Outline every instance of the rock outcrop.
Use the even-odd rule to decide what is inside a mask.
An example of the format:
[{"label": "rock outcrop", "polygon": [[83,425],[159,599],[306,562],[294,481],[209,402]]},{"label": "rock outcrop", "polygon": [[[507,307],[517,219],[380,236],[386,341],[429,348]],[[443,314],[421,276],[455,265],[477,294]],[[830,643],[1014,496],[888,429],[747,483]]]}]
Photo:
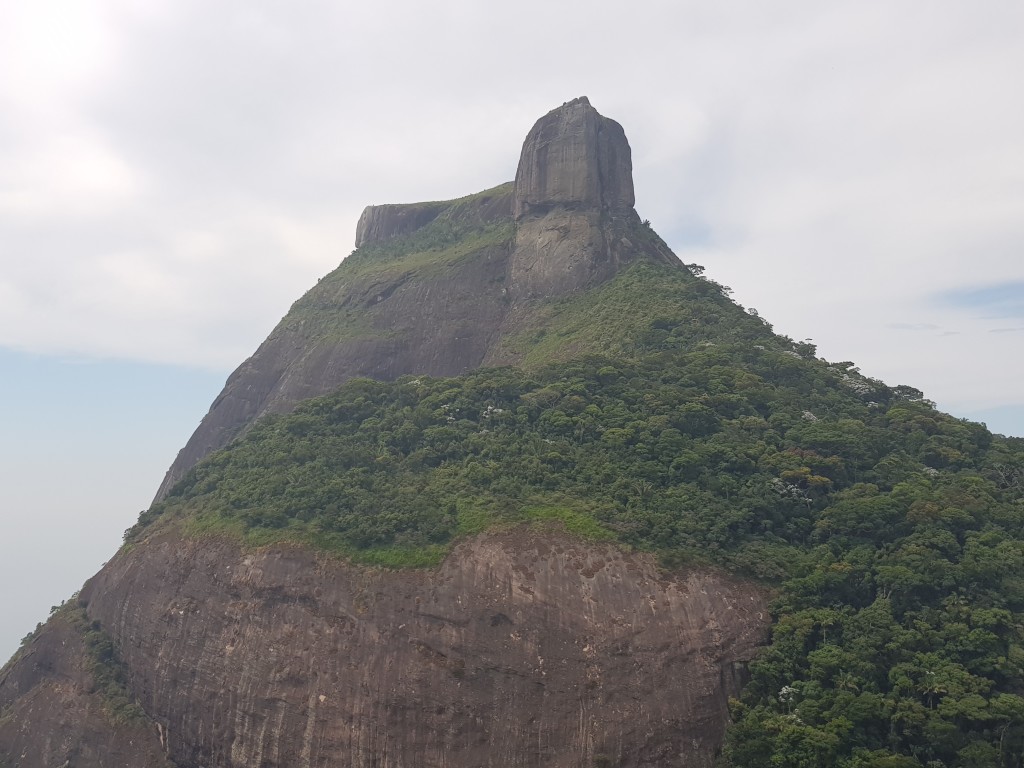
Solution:
[{"label": "rock outcrop", "polygon": [[562,296],[606,281],[636,259],[679,263],[671,253],[639,247],[635,233],[641,222],[634,209],[631,151],[621,125],[599,114],[583,96],[545,115],[531,128],[523,147],[514,187],[514,210],[517,222],[515,248],[511,261],[511,290],[516,301]]},{"label": "rock outcrop", "polygon": [[515,180],[515,214],[517,218],[532,214],[544,214],[555,206],[599,210],[622,214],[632,211],[635,202],[632,175],[631,151],[622,127],[616,122],[599,114],[586,97],[580,97],[552,111],[537,121],[525,140]]},{"label": "rock outcrop", "polygon": [[[197,461],[226,445],[264,414],[289,412],[299,401],[330,392],[349,378],[362,377],[391,380],[405,374],[455,375],[480,366],[498,339],[507,308],[506,281],[512,224],[501,230],[510,210],[511,190],[507,185],[464,201],[449,202],[437,227],[481,227],[490,233],[465,253],[458,253],[457,265],[420,262],[369,252],[361,266],[347,262],[304,295],[249,359],[233,372],[201,423],[177,456],[158,491],[157,500],[164,497]],[[376,235],[384,245],[390,238],[377,229]]]},{"label": "rock outcrop", "polygon": [[[169,513],[124,548],[83,588],[79,604],[117,649],[125,689],[146,715],[129,723],[111,717],[90,676],[85,645],[56,615],[0,675],[0,765],[23,768],[57,765],[218,767],[475,768],[710,767],[725,730],[728,696],[738,692],[748,659],[765,639],[769,621],[765,589],[709,568],[665,572],[651,556],[572,537],[558,529],[506,528],[458,541],[439,568],[390,571],[355,565],[290,544],[245,551],[233,539],[185,534],[191,523]],[[516,182],[452,202],[369,207],[360,221],[357,251],[299,300],[253,356],[239,367],[169,471],[159,499],[203,456],[225,446],[263,414],[285,411],[358,375],[390,380],[405,374],[453,375],[481,365],[517,363],[525,338],[542,337],[549,319],[635,261],[682,266],[634,212],[629,146],[620,127],[579,98],[539,120],[526,141]]]},{"label": "rock outcrop", "polygon": [[[518,334],[538,302],[555,300],[601,284],[638,259],[679,266],[679,261],[660,241],[636,237],[641,224],[634,209],[630,148],[620,124],[602,116],[582,97],[548,113],[536,123],[524,143],[515,182],[455,201],[367,207],[358,223],[356,241],[359,250],[297,302],[260,348],[232,374],[211,409],[171,466],[156,496],[159,501],[204,456],[227,445],[263,414],[289,411],[300,400],[331,391],[349,378],[364,376],[388,380],[407,374],[456,375],[482,365],[516,364],[518,358],[500,343]],[[431,258],[402,258],[396,251],[426,251]],[[451,249],[451,259],[440,268],[435,254]]]},{"label": "rock outcrop", "polygon": [[368,206],[361,215],[356,227],[355,247],[359,247],[369,243],[381,242],[394,237],[410,234],[425,226],[435,219],[450,203],[392,204]]}]

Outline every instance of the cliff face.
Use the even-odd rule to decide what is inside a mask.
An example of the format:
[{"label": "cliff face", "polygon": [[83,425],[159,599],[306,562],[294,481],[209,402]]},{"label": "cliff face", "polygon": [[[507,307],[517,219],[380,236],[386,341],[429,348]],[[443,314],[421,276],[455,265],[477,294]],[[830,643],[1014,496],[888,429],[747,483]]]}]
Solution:
[{"label": "cliff face", "polygon": [[363,212],[357,224],[355,242],[357,248],[368,243],[383,241],[394,237],[411,234],[433,221],[446,207],[446,203],[425,203],[408,205],[394,204],[368,206]]},{"label": "cliff face", "polygon": [[622,127],[616,122],[599,114],[584,96],[567,103],[538,120],[525,139],[515,181],[515,215],[518,219],[531,214],[542,214],[558,206],[591,209],[625,214],[632,211],[635,202],[632,176],[631,151]]},{"label": "cliff face", "polygon": [[[299,401],[331,391],[348,378],[365,377],[390,380],[412,372],[436,376],[455,375],[480,365],[498,338],[507,306],[506,286],[511,248],[511,187],[506,185],[465,200],[419,206],[375,206],[365,210],[358,229],[364,252],[359,251],[302,297],[251,357],[232,373],[206,416],[172,464],[158,492],[158,500],[201,458],[229,443],[263,414],[287,412]],[[386,250],[388,242],[421,229],[434,221],[435,238],[421,249],[456,247],[436,258],[404,258]],[[452,241],[452,232],[482,232],[467,246]]]},{"label": "cliff face", "polygon": [[[388,380],[407,374],[456,375],[481,365],[514,364],[519,358],[500,343],[521,331],[537,304],[589,290],[614,277],[624,266],[639,260],[679,266],[679,261],[664,245],[635,236],[641,222],[635,211],[629,146],[622,128],[581,98],[566,104],[541,118],[526,137],[515,182],[453,202],[368,206],[357,225],[357,251],[299,301],[255,353],[232,374],[202,423],[176,458],[158,492],[159,501],[201,457],[228,444],[263,414],[289,411],[299,400],[327,393],[349,378],[364,376]],[[418,254],[418,258],[395,258],[396,250]]]},{"label": "cliff face", "polygon": [[246,554],[232,545],[191,542],[165,535],[118,556],[82,591],[90,612],[120,643],[138,699],[164,732],[171,757],[180,765],[271,766],[592,766],[602,759],[615,766],[708,766],[726,724],[726,697],[737,692],[741,665],[763,640],[768,616],[762,591],[712,571],[662,575],[649,556],[627,555],[609,546],[583,543],[561,535],[517,530],[478,537],[459,545],[437,571],[384,571],[323,560],[295,548]]}]

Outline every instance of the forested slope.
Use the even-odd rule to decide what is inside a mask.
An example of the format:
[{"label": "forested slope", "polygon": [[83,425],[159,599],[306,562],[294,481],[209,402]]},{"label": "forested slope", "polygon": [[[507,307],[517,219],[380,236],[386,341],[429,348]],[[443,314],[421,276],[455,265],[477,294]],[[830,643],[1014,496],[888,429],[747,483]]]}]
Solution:
[{"label": "forested slope", "polygon": [[[861,375],[851,363],[818,360],[813,347],[774,335],[767,323],[730,302],[722,287],[689,271],[642,264],[625,271],[593,296],[553,305],[544,332],[528,340],[538,350],[525,368],[484,369],[455,378],[406,377],[391,383],[357,379],[285,416],[265,418],[243,439],[203,461],[127,535],[129,546],[170,525],[195,536],[230,535],[254,545],[290,540],[366,562],[398,566],[436,564],[457,537],[495,526],[554,519],[578,534],[658,553],[669,568],[710,562],[763,581],[776,589],[772,643],[750,667],[752,677],[734,711],[723,760],[733,766],[1016,766],[1024,753],[1024,535],[1024,441],[991,435],[983,426],[941,414],[911,386],[891,387]],[[632,311],[609,355],[586,354],[606,326],[595,307]],[[583,349],[582,357],[544,362],[544,343],[553,337],[555,349]]]}]

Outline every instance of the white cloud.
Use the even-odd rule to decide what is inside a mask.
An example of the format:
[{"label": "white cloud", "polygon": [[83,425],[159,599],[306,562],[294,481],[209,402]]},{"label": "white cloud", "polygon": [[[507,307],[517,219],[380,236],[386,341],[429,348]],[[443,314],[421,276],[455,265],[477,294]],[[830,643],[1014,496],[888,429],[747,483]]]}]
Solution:
[{"label": "white cloud", "polygon": [[76,131],[53,132],[43,137],[37,135],[16,150],[0,154],[5,171],[0,181],[0,217],[24,222],[28,219],[69,220],[82,216],[110,215],[129,206],[131,198],[141,193],[142,184],[134,169],[100,140],[81,128]]}]

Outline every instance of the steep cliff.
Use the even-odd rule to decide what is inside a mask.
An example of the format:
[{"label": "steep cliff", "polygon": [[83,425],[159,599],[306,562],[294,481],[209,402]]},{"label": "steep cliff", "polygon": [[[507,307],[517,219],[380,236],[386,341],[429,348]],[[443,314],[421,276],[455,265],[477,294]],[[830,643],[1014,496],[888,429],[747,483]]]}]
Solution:
[{"label": "steep cliff", "polygon": [[511,264],[512,285],[517,297],[557,296],[609,279],[625,264],[638,257],[657,258],[663,254],[642,252],[630,238],[639,220],[635,212],[630,148],[621,125],[599,114],[584,96],[548,113],[535,124],[525,140],[515,180],[514,211],[517,223],[516,245]]},{"label": "steep cliff", "polygon": [[[187,511],[167,515],[139,534],[87,584],[79,598],[86,630],[109,640],[126,699],[141,709],[132,721],[101,717],[105,705],[89,680],[86,642],[57,616],[1,674],[0,758],[18,765],[157,765],[167,758],[180,766],[594,766],[710,765],[726,727],[726,697],[738,693],[749,658],[766,637],[766,590],[709,568],[665,573],[651,556],[521,523],[462,538],[435,569],[380,570],[287,542],[254,549],[231,535],[201,533]],[[236,371],[175,463],[157,497],[163,497],[191,466],[243,433],[262,415],[283,412],[356,376],[390,380],[407,374],[452,375],[493,363],[539,364],[608,348],[614,337],[629,345],[651,318],[621,316],[651,281],[669,287],[668,304],[696,286],[692,276],[634,213],[629,145],[621,128],[579,98],[539,119],[525,141],[515,182],[455,201],[368,207],[358,223],[356,252],[300,299],[256,353]],[[54,734],[31,759],[38,730]],[[626,274],[629,264],[648,264],[655,273]],[[684,282],[677,285],[657,271],[668,270]]]},{"label": "steep cliff", "polygon": [[725,696],[737,693],[744,663],[763,639],[767,620],[764,591],[710,570],[662,574],[650,556],[628,555],[611,546],[584,543],[556,532],[517,529],[464,540],[437,570],[388,571],[350,565],[293,547],[246,552],[227,542],[186,540],[167,532],[117,557],[82,590],[91,614],[119,640],[141,705],[160,725],[172,758],[181,766],[593,766],[601,755],[614,766],[709,765],[725,726]]},{"label": "steep cliff", "polygon": [[83,617],[76,603],[57,612],[0,673],[0,764],[24,768],[50,768],[54,766],[103,766],[123,768],[173,768],[167,757],[159,727],[136,705],[119,674],[123,671],[107,636]]}]

